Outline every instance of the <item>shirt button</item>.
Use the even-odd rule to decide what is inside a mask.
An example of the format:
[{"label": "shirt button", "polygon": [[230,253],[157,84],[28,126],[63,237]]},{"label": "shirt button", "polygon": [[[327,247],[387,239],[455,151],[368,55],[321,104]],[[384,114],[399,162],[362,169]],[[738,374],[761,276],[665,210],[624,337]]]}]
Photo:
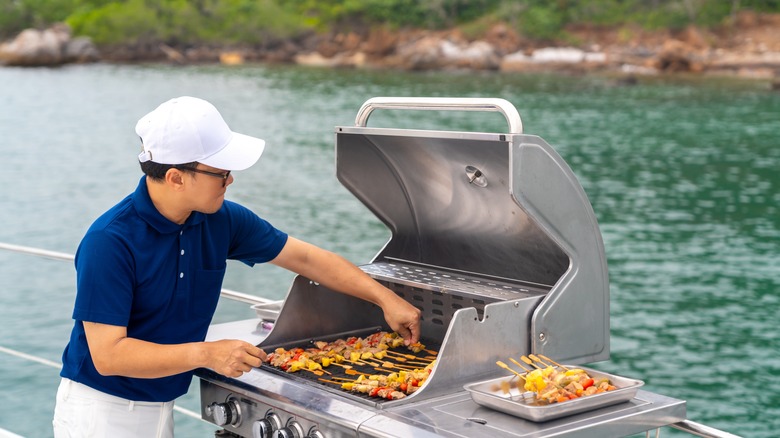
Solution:
[{"label": "shirt button", "polygon": [[186,254],[185,253],[185,250],[182,249],[180,253],[182,255]]},{"label": "shirt button", "polygon": [[183,231],[184,230],[180,231],[180,235],[183,235]]},{"label": "shirt button", "polygon": [[179,277],[182,278],[184,277],[184,273],[182,272],[181,272]]}]

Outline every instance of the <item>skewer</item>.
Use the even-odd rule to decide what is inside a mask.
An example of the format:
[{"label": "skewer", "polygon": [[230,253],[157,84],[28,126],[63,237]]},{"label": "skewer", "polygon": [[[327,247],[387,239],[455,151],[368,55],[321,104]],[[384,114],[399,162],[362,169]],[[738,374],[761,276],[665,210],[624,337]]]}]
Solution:
[{"label": "skewer", "polygon": [[529,372],[531,371],[523,365],[518,362],[514,359],[510,357],[509,360],[524,370],[524,371]]},{"label": "skewer", "polygon": [[323,382],[335,384],[340,385],[343,383],[335,380],[331,380],[322,378],[319,378],[318,380]]},{"label": "skewer", "polygon": [[545,356],[540,354],[539,356],[545,360],[561,368],[565,371],[569,371],[569,368],[565,367],[565,366],[560,364]]},{"label": "skewer", "polygon": [[364,366],[379,366],[379,364],[374,362],[372,362],[365,360],[357,361],[353,361],[348,359],[344,359],[344,361],[357,365]]},{"label": "skewer", "polygon": [[371,375],[369,374],[360,372],[356,370],[352,369],[347,369],[346,371],[345,369],[345,374],[350,375]]},{"label": "skewer", "polygon": [[416,342],[416,343],[408,345],[408,347],[410,350],[414,349],[418,349],[418,351],[424,351],[432,355],[438,355],[438,352],[433,350],[425,349],[423,344],[419,342]]},{"label": "skewer", "polygon": [[522,357],[521,355],[521,360],[527,364],[531,365],[536,368],[539,369],[543,369],[534,363],[534,362],[524,355]]},{"label": "skewer", "polygon": [[500,367],[505,369],[511,372],[521,379],[525,380],[525,379],[521,374],[514,370],[509,367],[508,365],[501,361],[497,361],[496,364]]},{"label": "skewer", "polygon": [[400,365],[389,362],[385,361],[387,362],[383,362],[381,366],[387,368],[397,368],[402,370],[413,371],[417,369],[417,368],[405,366]]},{"label": "skewer", "polygon": [[530,359],[543,365],[545,368],[550,366],[552,366],[542,361],[540,358],[533,354],[529,354],[528,356]]},{"label": "skewer", "polygon": [[335,365],[341,367],[345,369],[352,369],[353,367],[349,365],[344,365],[334,362],[333,362],[329,365]]},{"label": "skewer", "polygon": [[413,359],[411,360],[419,359],[418,357],[410,354],[404,354],[389,350],[385,350],[386,354],[390,354],[395,356],[399,356],[408,359]]},{"label": "skewer", "polygon": [[[401,357],[405,360],[414,360],[418,361],[422,360],[427,361],[433,361],[437,359],[437,356],[423,356],[419,357],[411,354],[404,354],[389,350],[386,350],[386,353],[394,356],[394,358]],[[423,351],[428,351],[427,349]]]},{"label": "skewer", "polygon": [[399,356],[392,356],[392,359],[397,361],[400,362],[407,362],[409,359]]},{"label": "skewer", "polygon": [[410,364],[410,366],[415,366],[415,365],[424,367],[430,365],[432,362],[411,361],[407,361],[406,364]]},{"label": "skewer", "polygon": [[351,379],[339,377],[331,377],[330,380],[340,380],[349,382],[353,382],[357,380],[355,379]]},{"label": "skewer", "polygon": [[[301,368],[301,370],[304,370],[315,374],[316,375],[321,376],[325,374],[325,372],[321,370],[310,370],[307,368]],[[327,373],[330,374],[332,373]]]}]

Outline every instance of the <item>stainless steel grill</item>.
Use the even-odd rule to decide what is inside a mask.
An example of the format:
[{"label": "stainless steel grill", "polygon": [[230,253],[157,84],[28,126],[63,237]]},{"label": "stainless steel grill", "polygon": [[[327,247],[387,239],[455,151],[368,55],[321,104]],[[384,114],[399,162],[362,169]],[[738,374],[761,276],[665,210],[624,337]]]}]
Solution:
[{"label": "stainless steel grill", "polygon": [[[424,387],[402,400],[378,401],[345,393],[319,382],[260,368],[233,380],[205,370],[199,371],[203,417],[238,435],[247,437],[436,436],[465,437],[622,436],[685,420],[685,402],[640,390],[632,400],[549,421],[535,423],[479,405],[464,389],[464,385],[507,374],[494,363],[514,355],[541,354],[572,365],[609,359],[609,289],[606,259],[598,225],[586,194],[565,161],[540,137],[523,134],[520,116],[512,105],[502,99],[453,99],[375,98],[364,103],[353,126],[336,128],[337,179],[391,230],[391,239],[363,270],[422,311],[422,331],[428,341],[439,345],[439,358]],[[296,277],[271,330],[258,319],[212,326],[210,338],[242,338],[268,349],[384,329],[382,313],[375,305],[332,291],[303,277]],[[372,128],[366,126],[370,114],[377,109],[491,111],[503,113],[509,125],[509,134]]]}]

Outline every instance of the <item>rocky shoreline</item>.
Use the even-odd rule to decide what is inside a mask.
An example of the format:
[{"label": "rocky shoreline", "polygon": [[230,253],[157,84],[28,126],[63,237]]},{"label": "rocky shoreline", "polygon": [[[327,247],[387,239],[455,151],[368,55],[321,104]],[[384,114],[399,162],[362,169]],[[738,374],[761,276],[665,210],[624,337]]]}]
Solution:
[{"label": "rocky shoreline", "polygon": [[774,88],[780,89],[780,15],[762,15],[746,12],[739,15],[730,26],[715,30],[706,30],[690,27],[678,32],[662,31],[653,33],[631,28],[607,29],[583,26],[567,29],[567,39],[577,44],[546,44],[525,40],[504,24],[496,24],[477,40],[467,39],[460,30],[436,31],[415,30],[395,31],[380,27],[362,31],[337,32],[325,35],[311,34],[297,39],[274,41],[260,47],[170,47],[164,44],[97,48],[85,37],[72,38],[66,25],[58,25],[46,30],[27,29],[14,39],[0,45],[0,65],[29,66],[45,66],[90,62],[133,63],[140,62],[165,62],[179,64],[221,63],[230,65],[255,62],[286,63],[321,67],[413,70],[446,70],[457,69],[517,72],[560,70],[577,72],[604,71],[633,75],[651,75],[686,72],[698,74],[715,74],[769,80]]}]

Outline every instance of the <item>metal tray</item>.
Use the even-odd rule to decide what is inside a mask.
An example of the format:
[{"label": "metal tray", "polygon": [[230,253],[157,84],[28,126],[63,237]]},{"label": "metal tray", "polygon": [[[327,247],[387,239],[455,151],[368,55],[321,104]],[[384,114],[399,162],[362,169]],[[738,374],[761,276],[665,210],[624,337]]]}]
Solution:
[{"label": "metal tray", "polygon": [[281,301],[276,301],[252,305],[251,307],[256,313],[258,318],[260,318],[265,321],[275,322],[278,316],[282,306],[285,300],[279,300]]},{"label": "metal tray", "polygon": [[[519,380],[516,376],[507,376],[469,384],[463,387],[470,392],[472,398],[477,404],[528,420],[536,422],[541,422],[559,418],[607,406],[631,400],[636,394],[639,388],[644,385],[643,381],[618,376],[580,366],[564,365],[569,368],[580,368],[596,379],[606,377],[617,389],[610,391],[578,398],[564,402],[545,405],[537,405],[535,393],[518,389],[517,384]],[[507,383],[510,390],[506,393]]]}]

